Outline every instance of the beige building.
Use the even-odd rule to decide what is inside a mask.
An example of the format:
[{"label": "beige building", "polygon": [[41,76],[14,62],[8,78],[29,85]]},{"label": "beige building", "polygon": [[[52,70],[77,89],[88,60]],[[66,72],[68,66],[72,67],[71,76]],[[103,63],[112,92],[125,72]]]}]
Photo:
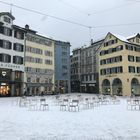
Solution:
[{"label": "beige building", "polygon": [[139,34],[129,37],[126,38],[122,36],[113,34],[112,33],[108,33],[106,37],[99,50],[99,84],[100,92],[101,94],[120,95],[127,96],[136,95],[140,95],[140,36]]},{"label": "beige building", "polygon": [[36,31],[30,30],[28,25],[27,24],[25,28],[27,32],[26,37],[26,42],[25,61],[25,91],[27,91],[27,95],[39,95],[43,93],[44,94],[48,94],[52,93],[53,90],[54,92],[54,41],[44,36],[37,34]]}]

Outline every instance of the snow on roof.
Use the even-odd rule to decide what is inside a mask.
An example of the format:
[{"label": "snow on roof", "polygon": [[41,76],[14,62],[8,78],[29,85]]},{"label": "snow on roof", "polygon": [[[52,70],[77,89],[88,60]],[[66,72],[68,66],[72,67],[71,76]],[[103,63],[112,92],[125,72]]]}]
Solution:
[{"label": "snow on roof", "polygon": [[110,33],[122,41],[130,43],[132,43],[128,41],[126,37],[112,33]]},{"label": "snow on roof", "polygon": [[135,34],[132,35],[127,37],[127,39],[129,39],[133,38],[137,36],[136,32]]},{"label": "snow on roof", "polygon": [[44,34],[40,33],[35,34],[45,38],[52,40],[54,39],[52,37],[48,37]]}]

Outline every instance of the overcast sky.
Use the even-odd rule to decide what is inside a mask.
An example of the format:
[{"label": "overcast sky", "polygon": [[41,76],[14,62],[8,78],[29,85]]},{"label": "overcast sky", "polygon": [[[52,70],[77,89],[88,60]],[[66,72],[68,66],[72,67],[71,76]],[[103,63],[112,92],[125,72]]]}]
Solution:
[{"label": "overcast sky", "polygon": [[[0,0],[6,2],[30,9],[31,9],[57,17],[72,21],[89,26],[96,27],[92,29],[91,36],[94,40],[100,39],[105,36],[108,32],[112,32],[120,35],[129,36],[135,33],[140,33],[140,24],[137,24],[129,26],[114,26],[98,28],[96,26],[109,25],[123,24],[134,23],[140,23],[140,1],[136,0]],[[14,23],[18,25],[24,27],[27,23],[30,27],[30,28],[35,30],[42,34],[55,39],[65,41],[69,41],[72,45],[71,49],[83,46],[84,44],[89,46],[90,36],[90,32],[88,28],[61,21],[45,16],[44,16],[27,11],[17,8],[13,6],[12,12],[16,19]],[[10,6],[0,3],[0,12],[10,11]]]}]

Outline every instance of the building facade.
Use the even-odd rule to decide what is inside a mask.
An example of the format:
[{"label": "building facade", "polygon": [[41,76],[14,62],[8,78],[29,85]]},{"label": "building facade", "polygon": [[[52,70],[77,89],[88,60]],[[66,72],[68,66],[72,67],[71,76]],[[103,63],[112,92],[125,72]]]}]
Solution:
[{"label": "building facade", "polygon": [[47,94],[51,94],[54,90],[54,49],[54,41],[44,36],[37,34],[36,31],[31,30],[28,25],[25,26],[26,34],[26,42],[25,61],[25,75],[26,91],[28,95],[34,95]]},{"label": "building facade", "polygon": [[59,41],[55,40],[55,92],[64,93],[69,93],[70,91],[70,46],[71,46],[69,42],[67,42]]},{"label": "building facade", "polygon": [[71,52],[73,53],[71,57],[71,92],[80,92],[81,77],[81,52],[82,48],[79,48],[75,49]]},{"label": "building facade", "polygon": [[103,41],[103,39],[93,42],[90,43],[92,44],[88,47],[82,49],[81,52],[81,79],[80,90],[81,92],[92,93],[99,93],[99,85],[98,68],[98,57],[97,52],[100,46]]},{"label": "building facade", "polygon": [[106,37],[99,50],[99,82],[100,92],[101,94],[120,95],[127,96],[136,95],[140,95],[140,35],[138,34],[131,37],[126,38],[122,36],[113,34],[112,33],[108,33]]},{"label": "building facade", "polygon": [[15,25],[13,25],[13,21],[15,18],[10,14],[12,13],[4,12],[2,13],[0,13],[0,96],[18,96],[23,94],[24,82],[24,53],[25,45],[24,47],[25,32],[23,29]]}]

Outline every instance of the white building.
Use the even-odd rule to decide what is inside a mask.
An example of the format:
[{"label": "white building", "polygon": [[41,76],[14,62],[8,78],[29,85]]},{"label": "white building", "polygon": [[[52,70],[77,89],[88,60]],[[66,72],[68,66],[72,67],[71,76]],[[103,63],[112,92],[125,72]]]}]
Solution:
[{"label": "white building", "polygon": [[19,27],[20,26],[13,25],[13,21],[15,18],[11,15],[12,14],[7,12],[4,12],[0,13],[0,96],[17,96],[23,94],[23,89],[24,82],[23,84],[24,78],[24,43],[25,33],[24,29]]}]

